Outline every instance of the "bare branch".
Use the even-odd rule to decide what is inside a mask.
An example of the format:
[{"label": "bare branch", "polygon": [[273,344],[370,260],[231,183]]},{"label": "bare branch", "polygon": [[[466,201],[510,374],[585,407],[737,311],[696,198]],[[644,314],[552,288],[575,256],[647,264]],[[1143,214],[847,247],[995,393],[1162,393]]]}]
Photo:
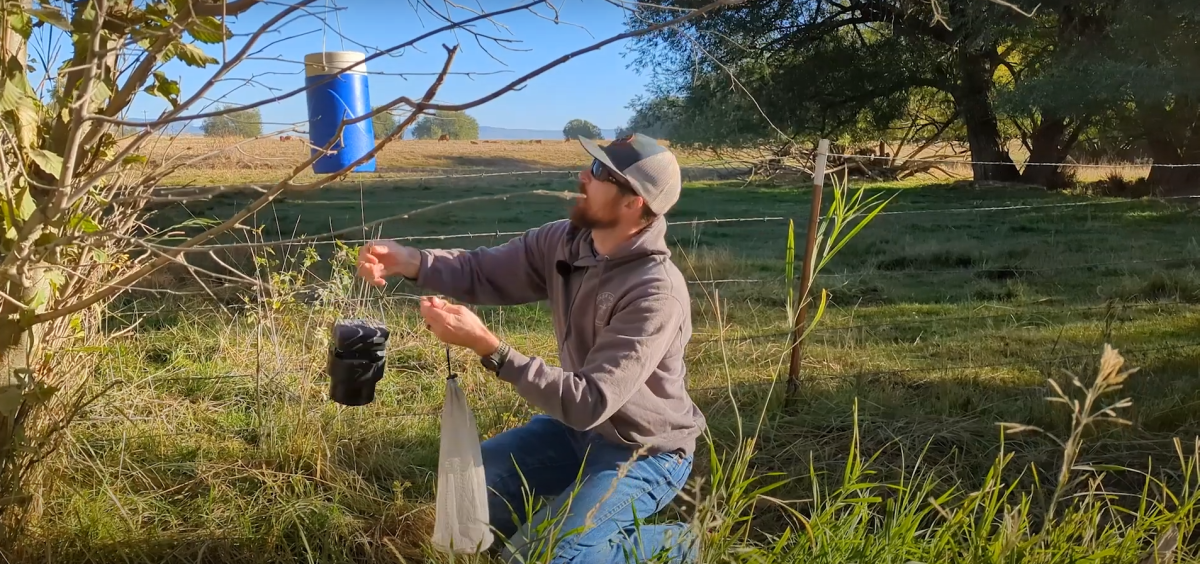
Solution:
[{"label": "bare branch", "polygon": [[[302,244],[319,241],[326,238],[349,233],[362,231],[378,225],[403,219],[407,219],[414,215],[439,209],[471,202],[483,201],[506,200],[513,197],[526,195],[554,197],[569,200],[583,197],[583,195],[575,192],[564,192],[541,190],[530,190],[521,192],[472,197],[448,201],[420,208],[401,214],[391,216],[354,226],[317,235],[293,238],[284,240],[253,243],[235,243],[195,246],[184,249],[184,252],[205,252],[215,249],[243,249]],[[155,245],[158,249],[173,250],[179,247]]]},{"label": "bare branch", "polygon": [[[181,121],[196,120],[225,115],[231,113],[252,109],[287,99],[333,80],[350,71],[373,60],[399,50],[412,46],[425,39],[470,23],[491,17],[524,10],[546,2],[546,0],[536,0],[524,4],[478,16],[432,30],[406,42],[367,56],[362,60],[349,65],[334,73],[328,75],[313,84],[297,88],[284,94],[233,108],[184,116],[175,115],[148,122],[132,122],[101,116],[87,116],[91,119],[118,125],[154,128]],[[242,60],[236,56],[230,63]],[[306,5],[316,0],[303,0]],[[224,73],[218,73],[217,79]]]},{"label": "bare branch", "polygon": [[476,100],[459,104],[428,104],[420,105],[404,97],[399,100],[415,110],[426,111],[430,110],[443,111],[463,111],[481,105],[517,88],[532,79],[572,59],[587,53],[598,50],[612,43],[649,34],[672,27],[684,22],[704,15],[715,10],[741,3],[744,0],[719,0],[673,19],[641,29],[622,33],[564,55],[513,81],[504,87]]},{"label": "bare branch", "polygon": [[260,0],[236,0],[231,2],[227,2],[223,0],[218,0],[212,3],[189,2],[195,15],[203,17],[225,18],[239,15],[247,11],[260,3]]},{"label": "bare branch", "polygon": [[[257,29],[236,56],[220,67],[209,81],[190,98],[166,114],[167,123],[174,121],[190,121],[176,116],[192,105],[198,100],[203,99],[209,89],[221,78],[240,63],[259,39],[289,14],[316,0],[301,0],[298,4],[292,5],[277,14]],[[141,145],[150,135],[154,126],[148,123],[128,122],[104,116],[90,115],[84,117],[84,120],[105,121],[116,125],[135,126],[145,128],[133,141],[120,151],[85,182],[76,188],[64,207],[69,207],[86,194],[91,187]]]},{"label": "bare branch", "polygon": [[[31,325],[48,322],[67,316],[90,307],[118,293],[130,284],[159,269],[188,248],[199,245],[237,226],[246,218],[273,201],[276,197],[292,184],[290,181],[319,157],[314,156],[294,168],[290,175],[280,181],[256,200],[219,225],[192,237],[175,247],[171,247],[159,257],[130,271],[113,283],[104,285],[104,287],[88,296],[61,308],[37,314],[27,322]],[[394,138],[402,134],[417,117],[415,111],[398,127],[375,146],[377,150]],[[433,99],[444,80],[444,75],[437,77],[422,100],[426,102]],[[448,73],[457,48],[447,48],[448,54],[443,70]],[[338,128],[338,133],[330,141],[330,145],[339,137],[344,124]]]},{"label": "bare branch", "polygon": [[109,104],[100,114],[108,116],[115,116],[125,109],[153,71],[158,55],[170,45],[174,38],[169,34],[163,34],[147,49],[145,54],[136,68],[130,72],[126,81],[111,98]]}]

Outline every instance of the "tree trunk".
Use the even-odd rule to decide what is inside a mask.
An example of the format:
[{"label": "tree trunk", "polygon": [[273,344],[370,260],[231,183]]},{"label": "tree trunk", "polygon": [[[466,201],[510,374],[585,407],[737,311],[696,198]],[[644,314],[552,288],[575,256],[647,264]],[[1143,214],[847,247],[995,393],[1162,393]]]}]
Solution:
[{"label": "tree trunk", "polygon": [[[1077,126],[1073,131],[1068,126],[1066,119],[1046,112],[1030,136],[1030,155],[1027,163],[1063,163],[1078,139],[1078,132],[1083,129]],[[1050,188],[1062,188],[1066,180],[1061,166],[1033,166],[1027,164],[1021,176],[1022,182]]]},{"label": "tree trunk", "polygon": [[1150,135],[1149,139],[1150,151],[1153,162],[1147,181],[1151,185],[1160,189],[1160,194],[1164,196],[1195,195],[1200,193],[1200,166],[1159,166],[1162,165],[1192,165],[1200,163],[1200,150],[1195,140],[1188,144],[1192,147],[1180,147],[1171,142],[1165,135]]},{"label": "tree trunk", "polygon": [[1200,165],[1200,104],[1184,98],[1175,100],[1170,110],[1157,108],[1141,112],[1142,120],[1146,125],[1146,137],[1153,164],[1146,182],[1160,189],[1160,194],[1166,196],[1200,194],[1200,166],[1159,166],[1164,165]]},{"label": "tree trunk", "polygon": [[[4,516],[9,510],[20,506],[24,493],[18,479],[22,455],[19,449],[25,446],[22,418],[18,416],[19,401],[24,388],[20,378],[20,373],[31,369],[36,347],[36,331],[28,329],[18,320],[19,309],[6,300],[0,304],[0,396],[4,396],[0,413],[0,516]],[[9,283],[2,286],[7,295],[28,300],[29,289],[24,291],[16,284]],[[0,518],[0,538],[8,542],[13,532],[9,527],[11,521]],[[13,395],[17,395],[18,403],[13,404]]]},{"label": "tree trunk", "polygon": [[1020,177],[1019,171],[1001,144],[998,121],[994,113],[990,96],[993,84],[992,76],[994,69],[987,57],[976,52],[958,54],[956,62],[959,76],[958,86],[954,97],[966,126],[975,181],[1016,182]]}]

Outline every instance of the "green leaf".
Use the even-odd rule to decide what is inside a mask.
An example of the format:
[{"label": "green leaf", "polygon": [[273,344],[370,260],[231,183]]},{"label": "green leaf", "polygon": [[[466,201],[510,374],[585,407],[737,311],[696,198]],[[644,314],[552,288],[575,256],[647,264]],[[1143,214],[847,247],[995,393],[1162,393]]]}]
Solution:
[{"label": "green leaf", "polygon": [[106,262],[108,260],[108,256],[106,252],[102,250],[98,249],[94,249],[92,253],[94,261],[100,263]]},{"label": "green leaf", "polygon": [[20,386],[14,385],[7,385],[0,389],[0,416],[7,417],[12,417],[16,415],[23,401],[23,395]]},{"label": "green leaf", "polygon": [[[84,23],[90,24],[95,21],[97,14],[95,3],[89,0],[86,3],[85,7],[81,10],[76,10],[75,15],[77,20]],[[94,28],[94,25],[88,25],[87,28]]]},{"label": "green leaf", "polygon": [[24,74],[18,74],[6,80],[0,93],[0,111],[11,111],[17,114],[20,140],[23,147],[31,146],[39,117],[38,111],[34,103],[34,97],[31,89]]},{"label": "green leaf", "polygon": [[24,222],[30,218],[37,207],[35,202],[28,187],[24,187],[18,190],[14,196],[15,204],[15,219],[20,222]]},{"label": "green leaf", "polygon": [[94,83],[91,93],[91,102],[96,107],[100,107],[111,97],[113,93],[110,87],[103,81],[97,80]]},{"label": "green leaf", "polygon": [[61,287],[66,283],[65,275],[61,271],[55,270],[47,270],[44,275],[45,279],[49,282],[50,286],[54,291]]},{"label": "green leaf", "polygon": [[36,149],[30,152],[30,158],[42,168],[46,172],[58,180],[62,171],[63,163],[62,157],[51,151],[44,149]]},{"label": "green leaf", "polygon": [[35,382],[31,389],[25,392],[24,397],[26,401],[32,405],[43,405],[49,402],[52,397],[59,391],[58,387],[52,385],[48,385],[41,382]]},{"label": "green leaf", "polygon": [[881,203],[872,211],[867,215],[843,238],[834,246],[821,261],[821,268],[826,263],[859,232],[876,217],[891,200],[898,196],[899,191],[890,198]]},{"label": "green leaf", "polygon": [[58,234],[52,229],[44,229],[41,235],[34,241],[34,246],[39,247],[44,247],[49,245],[58,239]]},{"label": "green leaf", "polygon": [[164,18],[176,16],[180,8],[179,2],[175,1],[169,2],[155,2],[148,5],[146,9],[147,13],[155,16]]},{"label": "green leaf", "polygon": [[27,9],[27,13],[35,17],[41,21],[49,24],[64,31],[71,32],[72,30],[70,22],[57,7],[53,6],[43,5],[41,8]]},{"label": "green leaf", "polygon": [[78,215],[71,218],[68,224],[72,229],[77,229],[85,233],[94,233],[100,230],[100,227],[91,217],[83,215]]},{"label": "green leaf", "polygon": [[134,154],[130,154],[122,159],[122,164],[127,165],[142,164],[146,164],[148,161],[148,157],[144,155]]},{"label": "green leaf", "polygon": [[217,19],[213,17],[204,17],[195,21],[187,30],[190,35],[199,42],[211,44],[218,44],[227,39],[232,38],[232,33]]},{"label": "green leaf", "polygon": [[218,60],[204,52],[202,49],[192,44],[179,44],[176,50],[176,58],[182,61],[187,65],[199,68],[203,68],[209,64],[216,64]]},{"label": "green leaf", "polygon": [[30,310],[37,311],[49,302],[52,291],[50,284],[39,284],[36,291],[33,296],[31,302],[27,305]]},{"label": "green leaf", "polygon": [[8,27],[25,39],[29,39],[32,33],[33,27],[33,21],[25,11],[16,11],[7,13]]},{"label": "green leaf", "polygon": [[179,104],[179,96],[182,91],[178,82],[170,79],[161,71],[155,71],[153,77],[152,83],[146,86],[143,91],[151,95],[165,99],[171,104],[173,108],[177,108]]}]

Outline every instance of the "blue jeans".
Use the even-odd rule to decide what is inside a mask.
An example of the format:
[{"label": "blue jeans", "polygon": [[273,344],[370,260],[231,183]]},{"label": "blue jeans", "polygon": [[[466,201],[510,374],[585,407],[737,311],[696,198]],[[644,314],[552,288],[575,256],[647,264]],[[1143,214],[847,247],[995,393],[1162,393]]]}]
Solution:
[{"label": "blue jeans", "polygon": [[[640,522],[668,505],[685,483],[692,469],[692,456],[670,453],[641,457],[629,464],[634,452],[594,434],[576,431],[549,416],[539,415],[523,426],[504,432],[482,443],[481,448],[487,484],[491,526],[501,535],[500,542],[507,538],[502,553],[505,562],[525,562],[551,554],[554,564],[578,563],[599,564],[637,562],[657,556],[664,562],[689,562],[695,558],[695,541],[686,524],[645,525]],[[527,519],[529,501],[535,514]],[[548,504],[538,500],[545,497],[551,498]]]}]

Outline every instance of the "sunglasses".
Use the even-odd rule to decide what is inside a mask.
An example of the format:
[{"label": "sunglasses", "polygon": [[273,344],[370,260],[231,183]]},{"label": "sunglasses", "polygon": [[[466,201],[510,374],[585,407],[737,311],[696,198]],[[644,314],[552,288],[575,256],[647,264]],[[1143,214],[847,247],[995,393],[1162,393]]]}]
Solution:
[{"label": "sunglasses", "polygon": [[590,172],[593,177],[603,182],[609,182],[620,185],[625,184],[625,181],[614,173],[606,166],[598,160],[594,159],[591,165]]}]

